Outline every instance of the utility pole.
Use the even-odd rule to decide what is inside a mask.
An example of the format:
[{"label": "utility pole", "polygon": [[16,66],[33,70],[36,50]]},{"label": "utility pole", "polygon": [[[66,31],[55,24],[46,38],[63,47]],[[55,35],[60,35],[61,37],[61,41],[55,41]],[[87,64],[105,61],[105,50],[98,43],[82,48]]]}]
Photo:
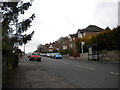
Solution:
[{"label": "utility pole", "polygon": [[25,43],[24,45],[24,54],[25,52]]}]

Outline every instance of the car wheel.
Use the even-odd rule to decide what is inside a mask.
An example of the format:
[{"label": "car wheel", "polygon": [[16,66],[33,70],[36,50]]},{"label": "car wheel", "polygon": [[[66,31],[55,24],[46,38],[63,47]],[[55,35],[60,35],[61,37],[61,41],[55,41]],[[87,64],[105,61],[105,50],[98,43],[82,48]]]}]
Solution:
[{"label": "car wheel", "polygon": [[29,59],[29,61],[34,61],[31,59]]},{"label": "car wheel", "polygon": [[39,62],[41,62],[41,59],[36,60]]}]

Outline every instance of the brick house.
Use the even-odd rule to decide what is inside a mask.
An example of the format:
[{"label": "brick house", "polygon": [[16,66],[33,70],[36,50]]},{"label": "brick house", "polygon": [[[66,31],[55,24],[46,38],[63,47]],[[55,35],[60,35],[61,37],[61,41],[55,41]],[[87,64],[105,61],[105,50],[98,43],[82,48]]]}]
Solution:
[{"label": "brick house", "polygon": [[78,34],[70,34],[69,37],[69,47],[73,49],[76,49],[75,43],[78,37]]},{"label": "brick house", "polygon": [[97,26],[93,25],[89,25],[87,28],[83,29],[78,29],[77,34],[78,34],[78,38],[82,38],[86,36],[91,36],[99,33],[105,30]]},{"label": "brick house", "polygon": [[38,52],[43,53],[44,52],[48,52],[49,50],[49,44],[45,44],[45,45],[40,44],[37,48]]},{"label": "brick house", "polygon": [[[83,38],[83,37],[95,35],[100,33],[101,32],[105,31],[105,29],[103,29],[97,26],[93,25],[90,25],[84,29],[78,29],[77,34],[78,34],[78,38]],[[81,52],[83,53],[84,52],[83,48],[85,47],[83,47],[85,44],[85,42],[81,42]],[[108,26],[106,29],[106,30],[110,30]]]},{"label": "brick house", "polygon": [[62,42],[63,46],[63,50],[68,49],[69,49],[69,41],[68,37],[64,37],[63,40],[63,44]]},{"label": "brick house", "polygon": [[60,49],[60,42],[59,41],[55,41],[54,43],[53,41],[53,45],[54,49],[56,49],[58,52]]},{"label": "brick house", "polygon": [[82,38],[86,36],[91,36],[99,33],[105,31],[105,30],[97,26],[93,25],[90,25],[84,29],[78,29],[77,33],[73,34],[69,34],[69,36],[59,38],[58,40],[52,43],[44,45],[44,47],[42,47],[42,50],[47,51],[51,51],[51,52],[55,49],[59,51],[60,50],[71,49],[73,52],[73,56],[75,57],[79,57],[80,55],[79,51],[76,46],[76,42],[78,38]]},{"label": "brick house", "polygon": [[50,52],[54,52],[52,51],[55,49],[51,43],[48,48]]}]

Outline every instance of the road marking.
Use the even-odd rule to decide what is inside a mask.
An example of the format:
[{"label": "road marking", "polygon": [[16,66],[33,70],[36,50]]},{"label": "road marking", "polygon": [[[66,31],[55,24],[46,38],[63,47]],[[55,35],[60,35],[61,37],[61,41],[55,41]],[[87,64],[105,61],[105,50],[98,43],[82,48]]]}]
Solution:
[{"label": "road marking", "polygon": [[91,67],[79,65],[75,65],[82,68],[84,68],[92,70],[96,70],[96,69]]},{"label": "road marking", "polygon": [[120,73],[112,72],[109,73],[116,75],[120,75]]},{"label": "road marking", "polygon": [[61,62],[66,64],[70,64],[70,63],[62,61]]}]

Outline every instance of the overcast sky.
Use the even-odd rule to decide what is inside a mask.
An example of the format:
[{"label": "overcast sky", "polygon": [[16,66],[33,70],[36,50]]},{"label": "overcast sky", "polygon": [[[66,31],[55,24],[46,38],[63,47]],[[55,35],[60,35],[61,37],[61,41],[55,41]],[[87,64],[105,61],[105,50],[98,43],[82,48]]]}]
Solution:
[{"label": "overcast sky", "polygon": [[[21,18],[24,19],[30,17],[34,12],[36,16],[36,17],[32,23],[32,27],[30,29],[29,27],[28,33],[32,32],[34,29],[35,33],[32,39],[29,43],[26,44],[26,53],[35,51],[36,50],[38,45],[40,44],[44,44],[52,42],[57,40],[61,37],[67,36],[70,34],[76,33],[78,29],[82,29],[85,28],[90,25],[96,25],[104,29],[105,28],[108,26],[112,29],[112,28],[117,27],[118,23],[118,1],[120,0],[34,0],[33,4],[32,5],[29,10],[26,11],[24,15],[21,15]],[[23,47],[21,47],[20,48],[23,52]],[[26,1],[30,1],[28,0],[23,0]]]}]

